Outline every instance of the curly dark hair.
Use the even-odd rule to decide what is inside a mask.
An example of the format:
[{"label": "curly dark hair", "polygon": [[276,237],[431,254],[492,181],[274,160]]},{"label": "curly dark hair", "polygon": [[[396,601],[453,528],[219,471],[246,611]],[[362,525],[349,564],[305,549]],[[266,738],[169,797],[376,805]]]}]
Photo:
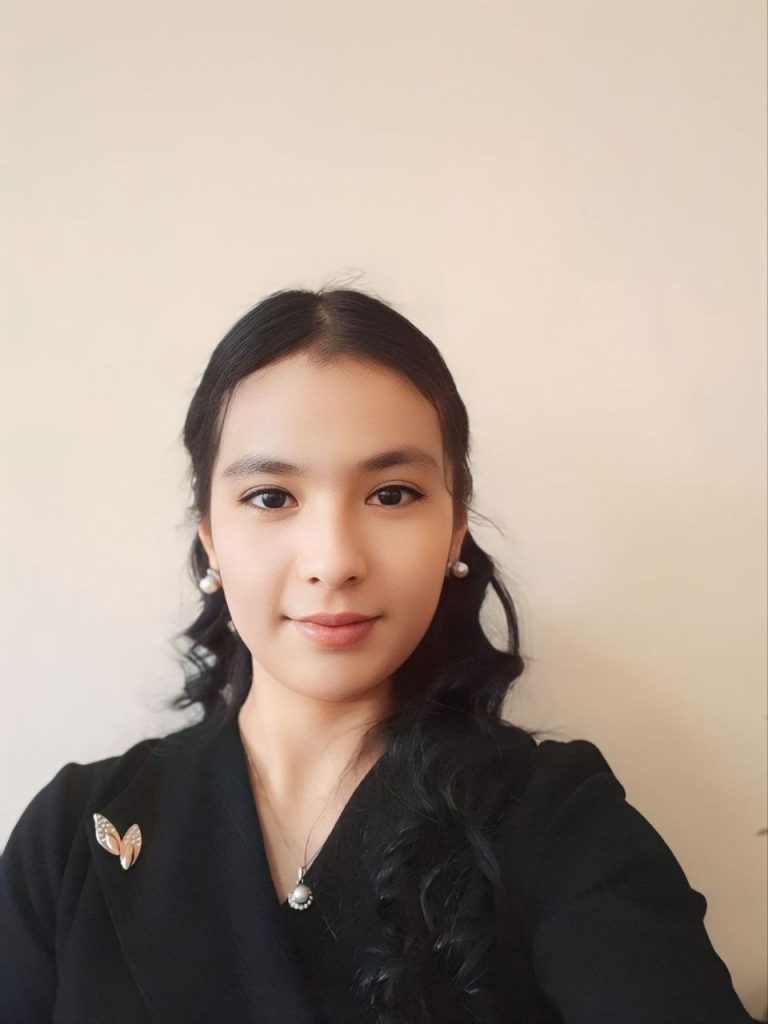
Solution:
[{"label": "curly dark hair", "polygon": [[[537,732],[503,721],[503,703],[524,668],[514,604],[495,562],[466,531],[460,555],[471,570],[465,578],[446,577],[435,615],[417,647],[392,676],[393,712],[366,731],[353,764],[384,739],[395,810],[391,840],[382,852],[373,887],[387,948],[367,950],[365,964],[354,975],[360,1005],[379,1024],[445,1024],[496,1019],[489,1000],[487,970],[493,958],[494,910],[504,893],[504,880],[491,838],[507,797],[504,779],[505,752]],[[244,315],[216,346],[190,404],[182,436],[191,461],[192,516],[198,521],[210,511],[212,473],[228,403],[239,381],[272,362],[302,350],[323,364],[348,355],[383,365],[410,380],[437,410],[446,458],[452,467],[454,524],[478,515],[470,507],[473,487],[469,461],[470,438],[467,411],[444,360],[433,342],[386,302],[356,289],[320,289],[316,291],[291,289],[270,294]],[[202,595],[202,607],[195,621],[176,638],[183,645],[184,691],[168,702],[173,709],[200,707],[204,729],[215,730],[241,707],[253,680],[250,653],[231,625],[223,592]],[[502,650],[491,644],[481,624],[481,609],[491,587],[506,616],[507,640]],[[209,560],[197,534],[190,551],[189,570],[195,584],[205,573]]]}]

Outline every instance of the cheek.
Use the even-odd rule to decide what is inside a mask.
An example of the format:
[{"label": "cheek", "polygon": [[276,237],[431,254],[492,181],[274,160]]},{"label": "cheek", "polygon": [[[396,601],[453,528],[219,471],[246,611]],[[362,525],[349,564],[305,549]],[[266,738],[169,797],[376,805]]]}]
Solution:
[{"label": "cheek", "polygon": [[444,567],[439,558],[433,558],[429,561],[424,561],[423,553],[421,560],[412,559],[405,569],[393,583],[389,607],[401,630],[410,635],[416,633],[423,634],[434,616],[442,592],[444,580]]},{"label": "cheek", "polygon": [[219,546],[217,550],[224,580],[225,595],[229,609],[234,619],[243,623],[252,623],[251,628],[259,628],[258,623],[268,622],[282,611],[282,582],[284,578],[267,549],[254,549],[253,545],[238,544],[237,537],[230,534],[225,544]]},{"label": "cheek", "polygon": [[403,530],[390,545],[384,545],[373,557],[375,564],[388,578],[409,589],[423,589],[437,586],[439,590],[448,559],[451,535],[450,530],[443,522],[429,522],[411,530]]}]

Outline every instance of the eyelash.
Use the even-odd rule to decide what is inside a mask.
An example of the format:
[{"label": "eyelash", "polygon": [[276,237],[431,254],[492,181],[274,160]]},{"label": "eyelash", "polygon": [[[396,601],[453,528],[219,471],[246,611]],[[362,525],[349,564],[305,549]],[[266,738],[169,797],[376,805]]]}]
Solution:
[{"label": "eyelash", "polygon": [[[263,494],[268,493],[289,494],[280,488],[266,487],[248,493],[239,500],[239,503],[247,506],[260,512],[279,512],[285,510],[281,508],[271,509],[249,504],[252,499]],[[384,491],[398,490],[408,492],[413,495],[414,500],[411,504],[415,504],[419,501],[423,500],[426,496],[421,492],[412,487],[404,485],[389,485],[372,492],[378,494]],[[378,507],[398,509],[409,507],[406,503],[405,505],[382,505]]]}]

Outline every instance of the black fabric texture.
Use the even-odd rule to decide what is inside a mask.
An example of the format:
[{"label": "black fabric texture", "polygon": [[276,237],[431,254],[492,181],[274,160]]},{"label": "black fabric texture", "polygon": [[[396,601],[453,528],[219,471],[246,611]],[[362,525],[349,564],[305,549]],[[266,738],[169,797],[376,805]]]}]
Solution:
[{"label": "black fabric texture", "polygon": [[[359,783],[307,874],[315,899],[306,911],[295,911],[274,890],[236,718],[232,717],[215,737],[199,743],[195,726],[159,739],[142,740],[121,755],[86,764],[68,763],[29,801],[0,856],[0,1024],[364,1024],[369,1018],[354,998],[353,973],[383,938],[371,893],[377,853],[394,821],[385,754]],[[728,969],[711,944],[704,923],[707,899],[693,888],[664,839],[634,807],[599,749],[587,739],[536,742],[519,729],[519,744],[500,783],[510,795],[495,836],[508,894],[497,908],[494,962],[489,965],[495,1020],[507,1024],[747,1024],[752,1020],[735,992]],[[121,835],[135,821],[141,828],[144,846],[129,870],[96,841],[93,813],[107,816]]]}]

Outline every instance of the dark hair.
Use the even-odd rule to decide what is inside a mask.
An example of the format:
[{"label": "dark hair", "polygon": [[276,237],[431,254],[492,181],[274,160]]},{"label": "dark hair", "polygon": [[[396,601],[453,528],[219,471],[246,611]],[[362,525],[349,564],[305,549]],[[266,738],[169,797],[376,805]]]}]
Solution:
[{"label": "dark hair", "polygon": [[[361,1005],[382,1024],[448,1024],[473,1019],[493,1020],[483,983],[494,940],[494,907],[503,894],[503,877],[488,833],[504,806],[503,755],[521,738],[536,734],[502,720],[503,702],[523,670],[515,607],[494,561],[466,531],[460,555],[471,571],[464,579],[447,576],[433,620],[415,650],[392,676],[394,711],[365,732],[356,759],[385,739],[388,770],[399,815],[374,880],[374,892],[388,947],[374,952],[355,977]],[[323,364],[348,356],[383,365],[410,380],[437,410],[445,454],[451,467],[454,528],[470,519],[473,484],[469,463],[470,437],[466,408],[439,350],[421,331],[384,301],[354,289],[284,290],[270,294],[244,315],[216,346],[190,404],[182,435],[191,460],[192,516],[198,521],[209,513],[212,471],[229,402],[240,380],[275,361],[301,351]],[[168,703],[177,709],[200,705],[205,729],[217,729],[241,706],[251,685],[251,653],[231,627],[224,592],[203,595],[201,613],[182,634],[185,690]],[[503,650],[493,646],[481,626],[481,609],[490,587],[496,593],[504,613],[508,635]],[[205,573],[209,561],[199,536],[195,536],[188,565],[195,584]]]}]

